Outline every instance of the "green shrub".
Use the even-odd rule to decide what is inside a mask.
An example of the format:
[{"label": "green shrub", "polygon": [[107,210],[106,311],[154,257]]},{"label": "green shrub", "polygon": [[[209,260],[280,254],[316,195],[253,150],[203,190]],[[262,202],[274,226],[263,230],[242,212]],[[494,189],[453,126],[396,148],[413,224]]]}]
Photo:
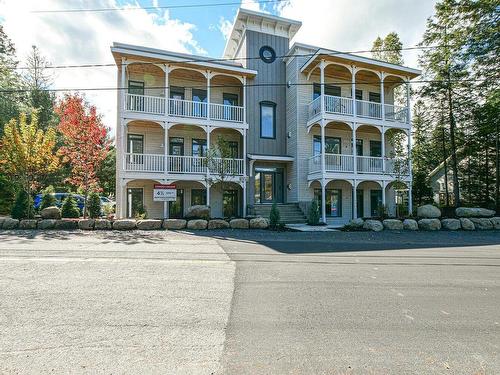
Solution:
[{"label": "green shrub", "polygon": [[314,199],[311,204],[310,209],[309,207],[308,218],[307,223],[310,225],[318,225],[320,221],[319,205],[316,199]]},{"label": "green shrub", "polygon": [[280,213],[279,211],[276,203],[273,203],[270,213],[270,228],[273,229],[278,229],[280,222]]},{"label": "green shrub", "polygon": [[77,205],[77,203],[73,196],[70,193],[64,201],[61,208],[61,216],[64,218],[79,218],[80,216],[80,211]]},{"label": "green shrub", "polygon": [[29,196],[27,192],[21,189],[18,193],[13,207],[11,213],[12,218],[17,219],[30,219],[34,218],[34,214],[33,201],[31,197]]},{"label": "green shrub", "polygon": [[39,208],[41,210],[48,207],[55,206],[57,201],[55,197],[55,191],[52,185],[50,185],[43,191],[41,201]]},{"label": "green shrub", "polygon": [[86,205],[87,211],[91,219],[92,218],[97,218],[101,216],[101,201],[98,193],[96,192],[91,192],[87,199]]},{"label": "green shrub", "polygon": [[148,217],[148,215],[147,210],[145,206],[141,204],[137,204],[135,210],[134,218],[137,220],[141,220],[149,218]]}]

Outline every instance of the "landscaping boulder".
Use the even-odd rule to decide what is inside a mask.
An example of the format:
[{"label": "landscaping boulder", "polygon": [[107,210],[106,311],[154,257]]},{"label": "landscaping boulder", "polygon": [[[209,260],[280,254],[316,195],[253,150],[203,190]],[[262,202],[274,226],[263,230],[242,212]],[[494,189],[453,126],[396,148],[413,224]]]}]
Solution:
[{"label": "landscaping boulder", "polygon": [[461,228],[461,224],[459,219],[455,219],[449,218],[450,219],[445,219],[441,220],[441,225],[444,230],[449,230],[451,231],[458,230]]},{"label": "landscaping boulder", "polygon": [[493,225],[490,219],[486,218],[470,218],[470,220],[474,223],[476,230],[491,230],[493,229]]},{"label": "landscaping boulder", "polygon": [[250,219],[249,223],[249,227],[253,229],[267,229],[269,226],[269,220],[266,218],[261,217],[258,217]]},{"label": "landscaping boulder", "polygon": [[3,221],[2,229],[15,229],[17,228],[19,224],[19,220],[10,218],[5,218],[4,223]]},{"label": "landscaping boulder", "polygon": [[494,217],[489,220],[491,221],[494,228],[495,229],[500,230],[500,217]]},{"label": "landscaping boulder", "polygon": [[112,225],[110,220],[106,219],[95,219],[94,228],[97,230],[107,230],[112,228]]},{"label": "landscaping boulder", "polygon": [[416,220],[412,219],[405,219],[403,222],[403,229],[408,230],[414,231],[418,230],[418,224]]},{"label": "landscaping boulder", "polygon": [[208,229],[226,229],[230,227],[230,224],[226,221],[222,219],[213,219],[209,221],[208,225]]},{"label": "landscaping boulder", "polygon": [[183,219],[165,219],[163,222],[163,228],[166,229],[174,230],[178,230],[186,228],[187,221]]},{"label": "landscaping boulder", "polygon": [[466,218],[460,218],[460,223],[463,230],[469,231],[473,231],[475,230],[475,226],[473,222],[470,219]]},{"label": "landscaping boulder", "polygon": [[47,229],[54,229],[57,220],[55,219],[43,219],[39,221],[38,221],[37,225],[38,229],[46,230]]},{"label": "landscaping boulder", "polygon": [[196,219],[188,221],[187,225],[187,229],[194,230],[200,230],[207,229],[207,227],[208,221],[203,219]]},{"label": "landscaping boulder", "polygon": [[63,230],[71,230],[78,229],[78,220],[66,219],[61,219],[55,221],[54,229]]},{"label": "landscaping boulder", "polygon": [[495,211],[483,208],[458,207],[460,208],[456,208],[455,212],[456,216],[461,217],[471,218],[472,217],[493,217],[495,213]]},{"label": "landscaping boulder", "polygon": [[137,229],[142,230],[160,230],[162,226],[162,220],[152,219],[145,219],[143,220],[139,220],[137,223]]},{"label": "landscaping boulder", "polygon": [[420,218],[438,218],[441,216],[441,212],[439,208],[433,205],[429,204],[425,205],[424,205],[417,208],[417,216]]},{"label": "landscaping boulder", "polygon": [[132,219],[120,219],[113,222],[112,226],[114,230],[131,230],[136,229],[136,220]]},{"label": "landscaping boulder", "polygon": [[196,205],[188,208],[188,209],[185,216],[187,219],[204,219],[208,220],[210,216],[210,209],[208,206],[204,205]]},{"label": "landscaping boulder", "polygon": [[37,227],[37,220],[31,219],[24,219],[19,222],[19,229],[30,230],[36,229]]},{"label": "landscaping boulder", "polygon": [[418,225],[420,230],[431,231],[436,231],[441,229],[441,221],[438,219],[434,219],[426,218],[418,221]]},{"label": "landscaping boulder", "polygon": [[94,228],[95,220],[93,219],[82,219],[78,221],[78,228],[82,230],[93,230]]},{"label": "landscaping boulder", "polygon": [[365,221],[364,220],[363,229],[377,232],[382,231],[384,228],[383,224],[379,221],[370,219]]},{"label": "landscaping boulder", "polygon": [[6,218],[4,217],[0,217],[0,229],[2,229],[3,224]]},{"label": "landscaping boulder", "polygon": [[41,214],[42,219],[61,219],[61,211],[58,207],[54,206],[49,206],[51,207],[47,207],[41,210],[40,214]]},{"label": "landscaping boulder", "polygon": [[237,219],[232,219],[229,223],[231,228],[236,229],[248,229],[249,227],[249,222],[247,219],[239,218],[235,218]]},{"label": "landscaping boulder", "polygon": [[362,229],[364,224],[364,220],[361,218],[358,218],[350,220],[347,226],[352,229]]},{"label": "landscaping boulder", "polygon": [[402,230],[403,228],[403,224],[400,220],[396,219],[387,219],[383,220],[383,225],[385,229],[390,230]]}]

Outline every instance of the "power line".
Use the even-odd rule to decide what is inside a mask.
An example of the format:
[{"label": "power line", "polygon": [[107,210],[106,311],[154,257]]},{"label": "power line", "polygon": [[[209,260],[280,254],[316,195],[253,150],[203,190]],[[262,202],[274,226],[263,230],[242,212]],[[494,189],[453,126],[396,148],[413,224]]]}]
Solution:
[{"label": "power line", "polygon": [[42,10],[36,10],[29,12],[38,14],[47,13],[69,13],[92,12],[126,11],[141,10],[173,9],[188,8],[218,7],[219,6],[232,6],[236,5],[239,6],[247,4],[254,4],[277,3],[286,1],[288,0],[258,0],[246,2],[243,1],[239,2],[227,2],[195,4],[170,5],[166,6],[158,6],[136,7],[108,8],[98,8],[76,9],[64,9]]},{"label": "power line", "polygon": [[[43,89],[0,89],[0,93],[17,93],[37,91],[46,92],[86,91],[115,91],[128,90],[128,87],[92,87],[88,88],[65,88]],[[241,88],[246,87],[250,88],[255,87],[273,87],[306,86],[313,86],[319,83],[259,83],[261,84],[231,85],[201,85],[183,86],[183,88],[199,89],[200,88]],[[432,83],[447,82],[447,80],[420,80],[416,81],[405,82],[397,81],[387,81],[390,83],[407,83],[411,84]],[[456,79],[451,82],[480,82],[485,81],[485,79]],[[351,86],[352,82],[327,82],[324,86],[333,85],[346,85]],[[170,89],[170,86],[152,86],[151,87],[147,87],[144,89]],[[362,84],[380,84],[380,81],[361,81]]]},{"label": "power line", "polygon": [[[342,51],[336,51],[328,53],[322,53],[323,56],[332,56],[347,54],[354,54],[380,52],[392,52],[399,51],[420,50],[438,48],[441,46],[413,46],[397,49],[376,49],[364,50]],[[184,59],[180,61],[176,61],[175,63],[206,63],[231,61],[254,60],[262,59],[260,56],[254,56],[250,57],[220,58],[202,58]],[[123,64],[109,63],[98,63],[94,64],[82,64],[60,65],[50,65],[37,67],[40,69],[59,69],[82,68],[107,67],[111,67],[127,65],[127,63]],[[313,57],[317,52],[312,53],[300,54],[288,54],[275,56],[277,58],[304,57]],[[134,62],[134,64],[147,65],[153,65],[161,63],[163,64],[167,62],[163,60],[154,61]],[[26,70],[33,69],[33,67],[24,66],[22,67],[5,67],[6,69],[15,70]],[[386,63],[385,61],[373,59],[374,61],[378,61]]]}]

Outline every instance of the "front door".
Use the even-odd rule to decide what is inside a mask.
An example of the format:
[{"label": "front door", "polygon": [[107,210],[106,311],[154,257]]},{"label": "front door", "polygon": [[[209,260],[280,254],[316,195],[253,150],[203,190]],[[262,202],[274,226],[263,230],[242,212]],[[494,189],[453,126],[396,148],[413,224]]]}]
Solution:
[{"label": "front door", "polygon": [[274,171],[260,171],[256,172],[255,183],[256,199],[256,203],[283,203],[284,200],[283,171],[279,170]]},{"label": "front door", "polygon": [[359,189],[356,190],[357,197],[356,195],[357,213],[357,217],[360,218],[364,217],[364,194],[363,190]]},{"label": "front door", "polygon": [[134,218],[144,213],[144,197],[143,188],[127,188],[127,217]]}]

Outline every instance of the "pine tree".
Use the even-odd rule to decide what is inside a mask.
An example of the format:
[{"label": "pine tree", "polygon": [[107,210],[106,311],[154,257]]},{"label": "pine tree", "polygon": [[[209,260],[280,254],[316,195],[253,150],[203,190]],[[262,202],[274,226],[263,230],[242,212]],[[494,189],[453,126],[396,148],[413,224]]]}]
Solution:
[{"label": "pine tree", "polygon": [[97,218],[101,216],[101,201],[98,193],[96,192],[91,192],[89,195],[87,202],[87,206],[88,212],[90,218]]},{"label": "pine tree", "polygon": [[56,204],[55,192],[54,187],[50,185],[46,188],[43,192],[39,209],[41,210],[48,207],[55,206]]},{"label": "pine tree", "polygon": [[34,215],[33,201],[31,197],[26,191],[21,189],[18,193],[11,213],[12,218],[17,219],[33,219]]},{"label": "pine tree", "polygon": [[79,218],[80,216],[80,211],[77,205],[77,203],[75,199],[72,194],[69,194],[64,201],[61,208],[61,216],[64,218]]}]

